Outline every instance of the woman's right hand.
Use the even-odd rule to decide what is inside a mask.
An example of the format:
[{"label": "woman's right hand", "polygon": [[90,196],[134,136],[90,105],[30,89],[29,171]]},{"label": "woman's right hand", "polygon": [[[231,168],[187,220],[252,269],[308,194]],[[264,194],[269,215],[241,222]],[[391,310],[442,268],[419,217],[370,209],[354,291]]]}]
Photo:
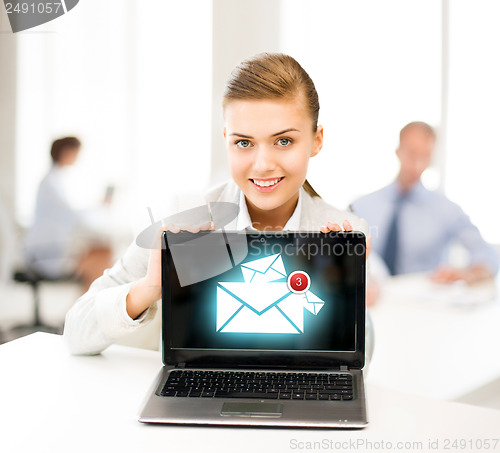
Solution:
[{"label": "woman's right hand", "polygon": [[131,288],[126,299],[126,307],[128,315],[133,319],[138,318],[144,311],[161,298],[161,247],[159,246],[163,232],[168,231],[172,233],[178,233],[181,231],[186,231],[194,233],[204,230],[215,230],[214,224],[211,221],[201,225],[177,225],[169,224],[165,225],[159,234],[158,243],[158,247],[151,249],[146,276],[138,280]]}]

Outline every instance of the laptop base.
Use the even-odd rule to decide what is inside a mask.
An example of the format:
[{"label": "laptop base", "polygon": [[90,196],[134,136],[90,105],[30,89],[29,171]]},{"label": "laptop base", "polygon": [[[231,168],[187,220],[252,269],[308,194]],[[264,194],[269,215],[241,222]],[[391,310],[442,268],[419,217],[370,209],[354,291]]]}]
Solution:
[{"label": "laptop base", "polygon": [[163,367],[154,382],[140,412],[139,421],[145,423],[197,425],[221,425],[314,428],[364,428],[367,424],[365,396],[362,370],[349,370],[357,389],[355,398],[350,401],[313,401],[241,399],[191,398],[164,397],[157,395],[161,390],[169,372],[172,368],[168,367]]}]

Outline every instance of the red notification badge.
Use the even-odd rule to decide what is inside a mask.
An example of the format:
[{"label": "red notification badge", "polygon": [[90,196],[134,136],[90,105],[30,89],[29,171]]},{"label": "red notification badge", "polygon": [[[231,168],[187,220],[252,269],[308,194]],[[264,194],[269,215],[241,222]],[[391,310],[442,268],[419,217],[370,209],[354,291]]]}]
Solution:
[{"label": "red notification badge", "polygon": [[310,277],[306,272],[302,271],[293,271],[288,277],[287,285],[290,290],[294,293],[300,294],[305,292],[309,289],[310,285]]}]

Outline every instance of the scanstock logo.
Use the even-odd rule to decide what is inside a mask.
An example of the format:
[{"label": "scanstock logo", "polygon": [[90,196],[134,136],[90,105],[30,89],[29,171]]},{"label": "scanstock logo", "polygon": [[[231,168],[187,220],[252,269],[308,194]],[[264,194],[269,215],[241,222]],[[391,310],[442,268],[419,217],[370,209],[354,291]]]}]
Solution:
[{"label": "scanstock logo", "polygon": [[72,9],[78,4],[79,0],[56,0],[52,1],[30,0],[18,1],[4,0],[6,10],[11,26],[13,33],[29,29],[51,21],[65,14]]}]

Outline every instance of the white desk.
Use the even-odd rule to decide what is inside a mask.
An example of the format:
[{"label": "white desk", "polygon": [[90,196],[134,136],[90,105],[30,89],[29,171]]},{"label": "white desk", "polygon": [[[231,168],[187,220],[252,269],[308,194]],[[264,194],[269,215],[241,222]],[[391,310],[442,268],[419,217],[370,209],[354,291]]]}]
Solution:
[{"label": "white desk", "polygon": [[[428,449],[428,439],[439,440],[441,452],[447,439],[465,439],[474,443],[472,447],[460,451],[477,451],[475,441],[500,437],[500,411],[481,408],[409,395],[368,384],[368,412],[370,424],[365,430],[315,430],[224,428],[153,426],[138,423],[136,415],[139,407],[161,365],[160,353],[121,346],[112,346],[100,356],[86,357],[70,357],[60,336],[38,333],[0,346],[0,450],[7,453],[22,452],[124,451],[145,452],[279,452],[299,451],[297,442],[393,442],[392,451],[437,451]],[[397,449],[397,441],[408,442],[424,442],[421,449]],[[384,449],[366,446],[355,451],[385,451]],[[341,451],[349,451],[353,449],[348,446]],[[495,451],[500,452],[500,440]],[[336,452],[335,448],[322,449]]]},{"label": "white desk", "polygon": [[[458,398],[500,377],[500,299],[495,295],[495,284],[481,284],[468,294],[457,288],[446,286],[436,288],[434,300],[429,297],[435,292],[423,274],[393,277],[385,286],[378,304],[370,309],[375,331],[375,349],[367,381],[374,384],[382,384],[392,389],[424,396],[450,400]],[[450,300],[471,299],[475,297],[483,301],[493,297],[491,302],[474,305],[453,306]]]}]

